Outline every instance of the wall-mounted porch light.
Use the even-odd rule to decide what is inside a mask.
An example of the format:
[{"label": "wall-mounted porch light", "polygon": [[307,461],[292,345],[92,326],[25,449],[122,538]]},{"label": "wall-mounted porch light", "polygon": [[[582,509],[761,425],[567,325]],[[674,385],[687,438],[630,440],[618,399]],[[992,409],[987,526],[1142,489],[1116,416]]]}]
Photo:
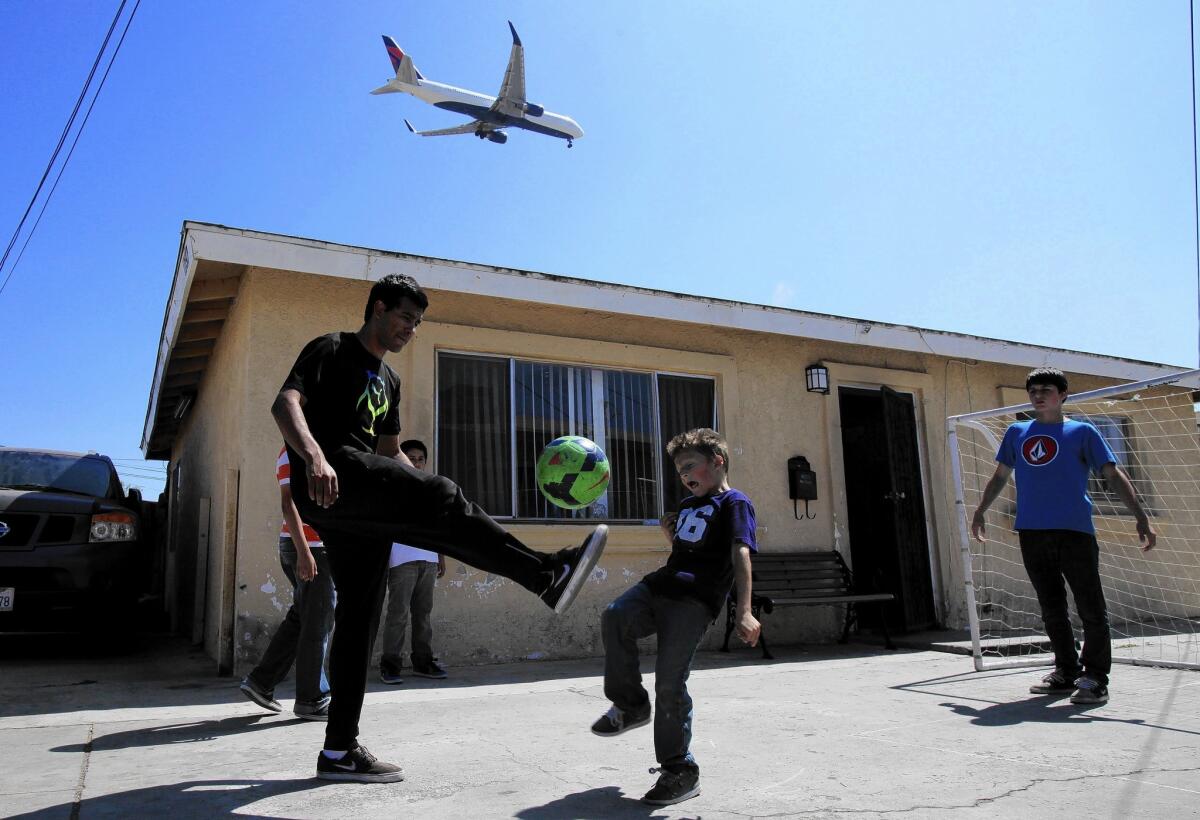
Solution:
[{"label": "wall-mounted porch light", "polygon": [[822,365],[818,364],[812,364],[805,368],[806,384],[806,388],[808,392],[826,394],[830,393],[828,369]]}]

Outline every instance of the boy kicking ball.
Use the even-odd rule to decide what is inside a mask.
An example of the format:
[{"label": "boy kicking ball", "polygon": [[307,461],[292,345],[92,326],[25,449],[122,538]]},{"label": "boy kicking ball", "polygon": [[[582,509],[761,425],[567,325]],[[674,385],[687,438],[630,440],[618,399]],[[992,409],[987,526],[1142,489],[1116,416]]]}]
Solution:
[{"label": "boy kicking ball", "polygon": [[683,483],[692,495],[681,503],[678,513],[666,515],[660,524],[673,548],[666,565],[645,577],[608,606],[602,616],[602,636],[606,652],[604,693],[614,705],[592,725],[592,733],[609,738],[650,722],[652,709],[639,672],[637,639],[658,633],[655,679],[654,736],[658,782],[642,799],[650,805],[671,805],[700,794],[698,765],[690,751],[692,704],[686,685],[695,651],[709,625],[721,611],[735,579],[737,584],[737,633],[751,647],[757,643],[761,626],[751,612],[751,552],[756,550],[754,507],[747,495],[730,487],[727,477],[729,457],[726,442],[716,431],[702,427],[674,437],[666,448]]},{"label": "boy kicking ball", "polygon": [[[1032,370],[1025,385],[1035,412],[1033,420],[1014,423],[1007,430],[996,457],[997,467],[972,518],[971,532],[978,541],[985,541],[985,513],[1006,485],[1010,473],[1015,472],[1018,497],[1016,523],[1023,561],[1041,608],[1044,625],[1055,654],[1055,669],[1029,690],[1035,694],[1072,694],[1071,702],[1082,706],[1108,702],[1108,677],[1111,666],[1111,645],[1107,610],[1099,572],[1099,547],[1094,534],[1091,500],[1087,494],[1088,471],[1101,474],[1136,519],[1136,529],[1144,552],[1153,548],[1157,537],[1128,477],[1117,466],[1114,454],[1093,425],[1065,418],[1062,407],[1067,397],[1068,383],[1062,371],[1046,367]],[[1069,620],[1064,578],[1070,586],[1085,635],[1082,654],[1076,653],[1072,626]]]}]

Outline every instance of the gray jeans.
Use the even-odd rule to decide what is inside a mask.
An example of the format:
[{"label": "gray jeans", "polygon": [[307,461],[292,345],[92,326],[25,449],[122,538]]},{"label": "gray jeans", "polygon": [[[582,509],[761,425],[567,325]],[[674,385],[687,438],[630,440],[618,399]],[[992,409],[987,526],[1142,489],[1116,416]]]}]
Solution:
[{"label": "gray jeans", "polygon": [[262,689],[270,693],[284,679],[294,662],[296,669],[296,702],[318,707],[328,701],[330,688],[325,669],[336,597],[330,566],[324,548],[316,548],[312,550],[319,574],[312,580],[305,583],[296,577],[297,553],[291,538],[280,538],[279,553],[282,569],[293,587],[293,602],[273,636],[259,663],[247,676]]},{"label": "gray jeans", "polygon": [[412,628],[412,644],[410,656],[413,666],[433,660],[431,617],[433,594],[438,564],[426,561],[412,561],[389,568],[387,609],[381,663],[396,669],[401,668],[405,639],[411,610]]},{"label": "gray jeans", "polygon": [[686,685],[696,650],[713,618],[706,606],[698,600],[688,598],[676,600],[653,594],[644,581],[631,587],[604,610],[601,617],[601,632],[606,652],[604,686],[605,696],[623,712],[644,713],[650,709],[649,696],[642,684],[637,643],[638,639],[657,633],[658,641],[655,665],[654,744],[658,763],[672,771],[699,770],[691,749],[693,702]]}]

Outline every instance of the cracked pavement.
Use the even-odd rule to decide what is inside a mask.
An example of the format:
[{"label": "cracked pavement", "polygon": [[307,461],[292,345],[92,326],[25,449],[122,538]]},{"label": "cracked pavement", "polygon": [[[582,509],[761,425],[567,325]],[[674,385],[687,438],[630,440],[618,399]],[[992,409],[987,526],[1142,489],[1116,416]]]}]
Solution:
[{"label": "cracked pavement", "polygon": [[[605,708],[599,659],[455,668],[446,682],[407,678],[401,687],[371,682],[362,721],[362,743],[382,758],[403,764],[407,780],[396,784],[325,783],[312,777],[324,726],[292,717],[290,682],[279,687],[284,713],[268,713],[241,697],[235,679],[215,677],[215,663],[174,639],[154,639],[125,654],[73,653],[65,637],[25,640],[0,635],[0,738],[0,815],[22,817],[245,816],[310,818],[418,816],[422,818],[893,818],[1176,818],[1200,816],[1200,672],[1125,666],[1113,669],[1110,704],[1084,710],[1060,698],[1027,694],[1044,669],[973,672],[968,657],[925,651],[888,651],[866,646],[781,647],[776,661],[762,661],[753,650],[699,653],[690,684],[695,703],[693,750],[701,767],[701,796],[669,808],[644,807],[637,799],[654,783],[652,733],[648,726],[611,739],[593,736],[587,727]],[[646,685],[653,688],[652,662],[647,662]]]}]

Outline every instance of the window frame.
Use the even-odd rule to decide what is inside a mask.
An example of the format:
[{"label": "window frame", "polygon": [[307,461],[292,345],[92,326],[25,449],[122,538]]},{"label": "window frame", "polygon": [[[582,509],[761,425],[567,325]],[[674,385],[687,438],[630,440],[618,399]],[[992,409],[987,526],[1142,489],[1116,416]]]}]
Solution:
[{"label": "window frame", "polygon": [[[1140,469],[1136,462],[1136,450],[1133,433],[1134,427],[1132,420],[1127,415],[1099,413],[1095,414],[1081,413],[1066,413],[1066,418],[1091,424],[1117,457],[1118,452],[1125,454],[1125,463],[1116,462],[1116,466],[1126,474],[1134,488],[1138,498],[1149,515],[1154,515],[1150,498],[1137,489],[1141,480]],[[1101,476],[1089,472],[1087,487],[1087,492],[1093,503],[1094,512],[1099,515],[1133,517],[1133,513],[1127,509],[1119,493],[1109,487],[1109,482]],[[1118,429],[1121,439],[1121,449],[1114,447],[1097,420]]]},{"label": "window frame", "polygon": [[[664,487],[659,483],[655,499],[657,518],[586,517],[574,514],[564,518],[545,518],[516,515],[519,508],[517,409],[516,392],[517,367],[519,363],[588,369],[593,379],[593,406],[603,406],[603,395],[596,396],[595,384],[603,385],[605,372],[649,375],[653,405],[650,410],[656,445],[654,459],[655,477],[661,482],[665,465],[665,441],[662,433],[659,380],[663,376],[709,382],[712,392],[712,427],[719,431],[721,427],[720,375],[710,372],[689,372],[677,369],[654,369],[617,363],[601,364],[585,360],[559,359],[534,353],[523,355],[519,354],[463,349],[456,346],[438,346],[433,350],[434,390],[433,422],[434,470],[441,473],[440,446],[442,411],[442,356],[446,355],[505,362],[507,366],[507,391],[509,443],[509,508],[507,513],[489,513],[493,518],[514,524],[555,525],[595,522],[623,525],[656,525],[664,513]],[[599,421],[593,422],[607,435],[602,412]]]}]

